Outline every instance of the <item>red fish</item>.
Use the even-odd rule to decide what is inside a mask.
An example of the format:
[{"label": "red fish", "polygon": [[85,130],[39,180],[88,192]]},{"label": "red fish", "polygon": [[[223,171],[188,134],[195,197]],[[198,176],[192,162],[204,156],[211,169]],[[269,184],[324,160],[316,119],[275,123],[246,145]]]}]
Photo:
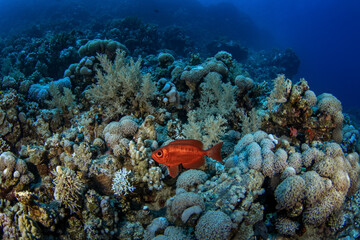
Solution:
[{"label": "red fish", "polygon": [[203,150],[203,145],[201,141],[189,139],[185,140],[183,139],[179,139],[171,142],[167,145],[156,150],[151,154],[152,158],[157,162],[161,164],[167,165],[171,177],[176,177],[178,173],[180,163],[185,168],[195,169],[201,167],[205,162],[205,155],[218,161],[222,163],[221,153],[221,149],[223,142],[218,143],[211,148],[207,150]]}]

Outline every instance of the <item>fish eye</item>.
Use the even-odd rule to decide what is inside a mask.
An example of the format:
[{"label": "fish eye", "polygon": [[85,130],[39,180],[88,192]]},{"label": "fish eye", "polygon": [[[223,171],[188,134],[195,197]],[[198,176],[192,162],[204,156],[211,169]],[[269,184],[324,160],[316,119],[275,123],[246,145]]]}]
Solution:
[{"label": "fish eye", "polygon": [[158,151],[157,154],[158,157],[161,157],[162,156],[162,152],[160,151]]}]

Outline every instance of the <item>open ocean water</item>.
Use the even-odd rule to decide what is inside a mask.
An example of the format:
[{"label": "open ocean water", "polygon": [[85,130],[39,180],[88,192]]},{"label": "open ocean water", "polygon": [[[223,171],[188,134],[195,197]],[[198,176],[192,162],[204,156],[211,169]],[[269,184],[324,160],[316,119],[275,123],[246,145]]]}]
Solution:
[{"label": "open ocean water", "polygon": [[7,239],[248,239],[360,239],[360,193],[359,189],[360,113],[360,59],[360,2],[355,0],[302,1],[240,0],[102,0],[51,0],[0,0],[0,239]]}]

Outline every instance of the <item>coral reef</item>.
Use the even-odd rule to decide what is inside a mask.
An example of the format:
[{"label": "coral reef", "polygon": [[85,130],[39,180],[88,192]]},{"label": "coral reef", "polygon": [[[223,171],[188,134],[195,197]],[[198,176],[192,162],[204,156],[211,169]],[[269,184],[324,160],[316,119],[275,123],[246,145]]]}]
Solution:
[{"label": "coral reef", "polygon": [[[193,41],[183,28],[174,25],[163,29],[134,17],[114,19],[101,23],[94,20],[71,32],[41,31],[44,26],[38,26],[28,34],[12,40],[1,41],[0,62],[0,239],[268,239],[356,239],[360,236],[359,213],[359,125],[342,109],[341,102],[330,93],[314,94],[305,78],[295,83],[290,79],[297,71],[300,61],[291,49],[255,52],[235,41],[219,40]],[[167,167],[153,160],[150,156],[152,152],[176,139],[194,139],[202,141],[205,150],[223,141],[221,154],[224,164],[205,157],[205,163],[198,169],[186,169],[180,164],[177,178],[170,177]]]}]

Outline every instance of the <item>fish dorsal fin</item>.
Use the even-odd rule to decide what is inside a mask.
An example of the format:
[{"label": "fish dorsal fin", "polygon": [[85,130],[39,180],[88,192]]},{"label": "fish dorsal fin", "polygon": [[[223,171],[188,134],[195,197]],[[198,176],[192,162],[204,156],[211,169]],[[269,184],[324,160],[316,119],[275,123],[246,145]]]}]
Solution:
[{"label": "fish dorsal fin", "polygon": [[171,177],[175,178],[178,174],[179,169],[179,165],[174,165],[176,166],[168,166],[168,170]]},{"label": "fish dorsal fin", "polygon": [[168,144],[169,145],[191,145],[196,147],[200,149],[201,150],[203,149],[203,145],[201,141],[192,139],[177,139],[173,141]]}]

